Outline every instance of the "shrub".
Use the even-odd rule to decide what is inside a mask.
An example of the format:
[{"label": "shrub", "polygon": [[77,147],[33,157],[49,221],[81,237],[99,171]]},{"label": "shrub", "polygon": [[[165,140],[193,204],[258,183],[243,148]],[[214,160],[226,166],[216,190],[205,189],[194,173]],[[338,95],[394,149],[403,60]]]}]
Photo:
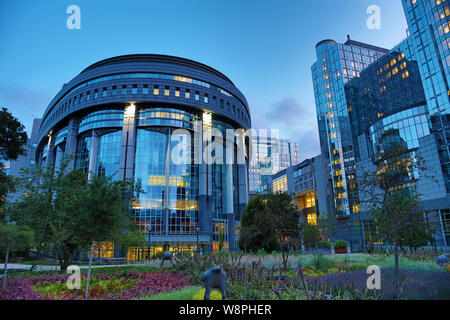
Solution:
[{"label": "shrub", "polygon": [[320,241],[319,244],[319,248],[324,249],[326,249],[330,250],[331,248],[331,242],[329,241]]},{"label": "shrub", "polygon": [[263,256],[267,255],[267,252],[262,248],[263,249],[258,249],[257,251],[257,255]]},{"label": "shrub", "polygon": [[309,264],[309,265],[315,269],[319,270],[323,272],[326,272],[334,266],[334,261],[326,257],[321,254],[314,254],[312,258]]},{"label": "shrub", "polygon": [[337,240],[334,244],[334,249],[346,249],[348,247],[348,243],[344,240]]}]

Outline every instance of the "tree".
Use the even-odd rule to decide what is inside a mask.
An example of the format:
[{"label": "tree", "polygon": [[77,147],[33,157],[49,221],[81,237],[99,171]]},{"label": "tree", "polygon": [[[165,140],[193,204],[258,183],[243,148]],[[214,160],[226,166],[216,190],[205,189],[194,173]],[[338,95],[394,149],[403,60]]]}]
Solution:
[{"label": "tree", "polygon": [[283,263],[286,268],[289,248],[298,238],[299,213],[290,196],[286,193],[278,193],[276,194],[270,194],[258,195],[251,200],[242,214],[241,223],[241,229],[238,244],[241,250],[256,251],[263,248],[267,253],[278,249],[282,252]]},{"label": "tree", "polygon": [[299,212],[297,207],[293,202],[291,196],[286,193],[267,194],[268,201],[267,202],[267,206],[272,217],[273,223],[277,240],[282,256],[284,268],[286,268],[289,255],[289,250],[292,246],[294,242],[298,242],[299,228]]},{"label": "tree", "polygon": [[27,250],[31,248],[34,234],[28,227],[15,225],[14,223],[8,222],[0,222],[0,250],[5,252],[5,259],[3,280],[3,284],[2,288],[5,289],[6,287],[7,275],[8,261],[10,253],[18,252]]},{"label": "tree", "polygon": [[401,145],[395,145],[384,152],[376,154],[374,158],[378,168],[374,171],[365,172],[359,180],[361,203],[366,204],[376,231],[381,240],[387,241],[394,245],[396,294],[400,292],[399,276],[399,248],[411,234],[411,231],[431,235],[431,229],[425,219],[426,213],[423,209],[420,197],[414,187],[417,181],[421,176],[425,176],[427,169],[425,161]]},{"label": "tree", "polygon": [[88,295],[89,285],[94,246],[96,241],[117,241],[123,234],[133,230],[133,221],[132,212],[130,209],[134,194],[138,187],[131,181],[114,181],[112,177],[100,175],[93,175],[79,199],[83,200],[79,204],[79,212],[77,224],[79,228],[79,237],[86,242],[90,242],[90,249],[89,264],[85,292],[85,299]]},{"label": "tree", "polygon": [[0,109],[0,206],[4,203],[7,193],[14,191],[14,182],[12,177],[8,176],[4,170],[5,166],[3,161],[16,160],[21,155],[25,154],[25,146],[27,142],[27,135],[22,124],[5,108]]},{"label": "tree", "polygon": [[264,195],[257,195],[249,201],[241,217],[241,225],[240,234],[238,242],[238,245],[241,250],[248,251],[252,251],[256,252],[259,249],[264,249],[267,253],[277,249],[277,240],[275,230],[272,225],[272,218],[267,207],[267,197]]},{"label": "tree", "polygon": [[301,232],[303,239],[303,240],[305,247],[309,249],[316,248],[319,243],[321,239],[320,231],[318,227],[314,225],[307,223],[303,223],[301,226]]},{"label": "tree", "polygon": [[66,171],[69,159],[65,159],[59,171],[53,172],[52,167],[37,167],[24,171],[20,185],[24,196],[15,202],[11,217],[16,223],[30,227],[35,232],[35,242],[38,252],[46,246],[54,248],[56,260],[60,263],[61,272],[65,271],[70,264],[76,259],[80,251],[88,245],[80,235],[80,217],[82,212],[81,207],[87,186],[87,175],[80,170]]}]

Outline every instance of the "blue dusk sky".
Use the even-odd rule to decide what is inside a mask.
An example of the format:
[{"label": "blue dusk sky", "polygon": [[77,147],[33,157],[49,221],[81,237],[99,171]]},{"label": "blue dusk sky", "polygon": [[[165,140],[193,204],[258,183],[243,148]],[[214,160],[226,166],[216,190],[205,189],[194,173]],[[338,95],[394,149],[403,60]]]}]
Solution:
[{"label": "blue dusk sky", "polygon": [[[344,43],[348,34],[355,40],[369,43],[389,49],[405,38],[407,25],[400,0],[280,0],[276,1],[262,0],[130,0],[126,1],[102,0],[33,0],[0,1],[0,106],[5,106],[30,130],[33,117],[41,117],[53,96],[69,81],[89,65],[105,58],[124,54],[153,53],[178,56],[202,62],[222,72],[229,77],[248,99],[254,128],[280,129],[280,137],[291,139],[299,143],[302,159],[320,154],[311,72],[311,66],[315,61],[315,43],[328,38]],[[67,7],[74,4],[81,8],[81,30],[70,30],[66,27]],[[370,5],[378,5],[381,9],[381,30],[369,30],[365,24],[370,15],[365,12]]]}]

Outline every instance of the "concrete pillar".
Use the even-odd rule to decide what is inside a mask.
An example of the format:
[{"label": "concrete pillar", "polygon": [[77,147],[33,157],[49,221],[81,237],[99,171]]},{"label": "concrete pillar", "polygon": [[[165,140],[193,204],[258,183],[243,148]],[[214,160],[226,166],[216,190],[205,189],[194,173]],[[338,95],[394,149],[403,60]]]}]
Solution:
[{"label": "concrete pillar", "polygon": [[235,217],[234,207],[233,176],[233,164],[224,164],[224,182],[225,194],[224,192],[225,200],[225,211],[227,218],[227,228],[228,234],[227,234],[229,249],[231,251],[235,251],[234,231]]},{"label": "concrete pillar", "polygon": [[62,163],[64,155],[64,152],[60,144],[56,148],[55,164],[54,168],[54,172],[58,172],[60,170]]},{"label": "concrete pillar", "polygon": [[89,162],[88,175],[88,179],[89,181],[92,177],[92,176],[97,174],[97,162],[98,154],[99,140],[100,138],[95,130],[94,131],[93,129],[91,138],[90,155]]},{"label": "concrete pillar", "polygon": [[69,120],[67,137],[66,140],[65,156],[68,157],[69,161],[66,170],[69,171],[73,170],[75,167],[75,157],[77,149],[77,138],[79,126],[79,120],[75,119],[70,119],[72,120]]},{"label": "concrete pillar", "polygon": [[49,134],[48,138],[47,149],[47,153],[45,162],[45,166],[49,166],[53,164],[54,162],[54,152],[53,152],[55,137],[54,138],[53,134]]},{"label": "concrete pillar", "polygon": [[134,173],[134,161],[136,145],[136,107],[133,103],[125,107],[122,132],[121,151],[120,159],[119,178],[122,179],[133,179]]},{"label": "concrete pillar", "polygon": [[[201,233],[208,234],[212,240],[212,187],[211,189],[212,181],[212,176],[211,167],[204,162],[203,155],[204,148],[209,138],[203,134],[205,129],[209,129],[211,124],[202,120],[195,129],[197,131],[199,139],[195,141],[200,146],[196,146],[198,153],[198,162],[200,162],[199,167],[199,211],[198,222]],[[212,251],[212,245],[205,245],[205,251]]]}]

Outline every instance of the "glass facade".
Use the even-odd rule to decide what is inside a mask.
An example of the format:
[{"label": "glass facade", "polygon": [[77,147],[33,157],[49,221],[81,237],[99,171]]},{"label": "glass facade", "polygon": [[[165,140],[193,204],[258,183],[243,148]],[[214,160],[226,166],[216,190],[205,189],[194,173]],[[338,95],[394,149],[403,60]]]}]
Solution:
[{"label": "glass facade", "polygon": [[99,139],[98,153],[97,164],[97,174],[102,175],[111,176],[115,179],[118,179],[118,175],[120,162],[121,140],[122,136],[122,130],[104,134]]},{"label": "glass facade", "polygon": [[[174,148],[182,137],[171,135],[171,129],[161,130],[139,128],[137,132],[135,171],[135,180],[141,182],[144,193],[139,196],[139,205],[135,208],[136,220],[139,228],[148,232],[149,228],[153,228],[153,234],[195,234],[195,228],[198,224],[198,165],[192,163],[184,164],[175,164],[170,156]],[[193,135],[189,135],[186,139],[193,139]]]},{"label": "glass facade", "polygon": [[249,175],[249,193],[253,195],[267,191],[271,186],[268,185],[268,179],[273,175],[289,167],[300,163],[300,158],[299,147],[297,143],[288,140],[269,137],[261,135],[252,136],[252,158],[250,162]]},{"label": "glass facade", "polygon": [[344,218],[359,211],[359,203],[357,191],[355,171],[355,158],[353,142],[351,132],[349,111],[351,109],[347,102],[346,94],[344,85],[351,79],[360,77],[360,72],[386,54],[388,50],[355,41],[349,39],[345,44],[339,44],[332,40],[325,40],[317,44],[316,48],[317,54],[317,61],[312,67],[312,72],[321,150],[324,160],[328,159],[326,166],[329,182],[327,187],[333,200],[328,203],[328,211],[336,213],[337,217]]},{"label": "glass facade", "polygon": [[430,134],[430,120],[427,108],[427,106],[419,106],[417,107],[408,109],[386,117],[382,119],[369,128],[369,142],[371,146],[369,150],[372,156],[390,152],[392,148],[398,145],[402,146],[407,150],[415,150],[419,148],[420,144],[419,142],[421,138]]},{"label": "glass facade", "polygon": [[80,133],[94,129],[102,128],[115,127],[122,127],[123,123],[123,110],[102,110],[91,113],[86,116],[82,118],[79,127],[79,133]]},{"label": "glass facade", "polygon": [[450,92],[450,24],[450,5],[449,1],[435,0],[402,0],[403,5],[410,32],[408,47],[410,58],[418,61],[421,77],[423,81],[427,103],[431,118],[432,129],[438,144],[438,150],[442,171],[444,175],[447,193],[450,193],[450,104],[449,96]]}]

